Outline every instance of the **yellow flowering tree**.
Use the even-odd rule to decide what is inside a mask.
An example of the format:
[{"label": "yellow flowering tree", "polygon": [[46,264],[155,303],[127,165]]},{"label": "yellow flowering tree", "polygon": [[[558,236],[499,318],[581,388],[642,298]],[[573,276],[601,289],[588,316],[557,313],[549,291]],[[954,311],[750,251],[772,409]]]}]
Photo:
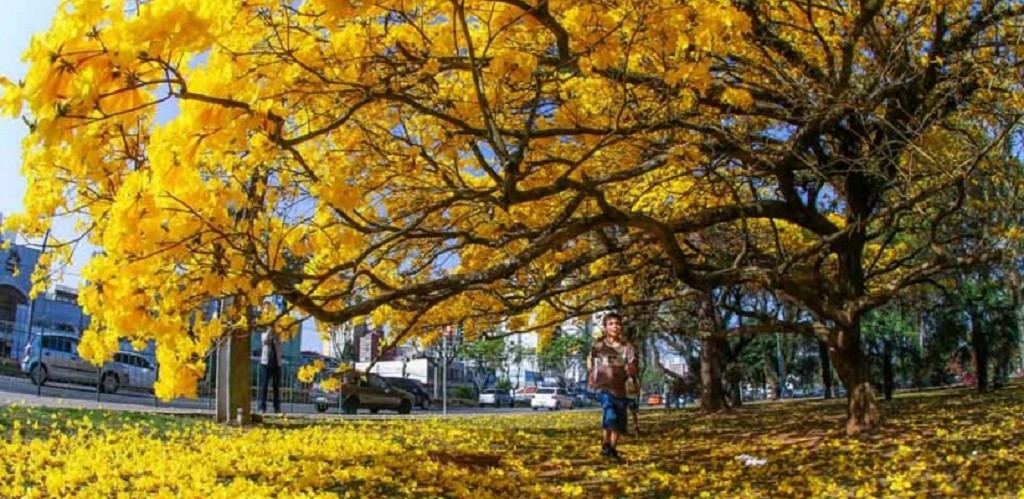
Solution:
[{"label": "yellow flowering tree", "polygon": [[[1001,232],[989,223],[963,235],[964,186],[979,173],[1016,183],[1007,164],[991,160],[989,152],[1016,121],[1021,6],[1009,1],[827,2],[692,0],[401,1],[283,0],[65,0],[50,30],[34,38],[26,57],[32,66],[24,82],[5,82],[0,107],[30,124],[22,169],[29,182],[24,214],[7,222],[27,234],[40,234],[56,216],[79,215],[90,241],[104,249],[86,268],[82,304],[93,318],[82,352],[97,360],[110,355],[116,336],[157,340],[161,367],[160,396],[190,394],[206,348],[229,331],[309,315],[327,325],[367,316],[395,335],[437,336],[441,325],[459,322],[470,337],[494,328],[507,315],[509,325],[539,329],[619,295],[628,303],[640,268],[665,269],[678,283],[705,290],[744,282],[764,288],[811,311],[833,327],[825,336],[850,398],[850,432],[872,428],[877,415],[860,340],[859,316],[915,282],[988,253],[951,254],[947,242]],[[230,297],[235,306],[216,318],[195,315],[210,299]],[[920,234],[915,247],[890,245],[900,233]]]}]

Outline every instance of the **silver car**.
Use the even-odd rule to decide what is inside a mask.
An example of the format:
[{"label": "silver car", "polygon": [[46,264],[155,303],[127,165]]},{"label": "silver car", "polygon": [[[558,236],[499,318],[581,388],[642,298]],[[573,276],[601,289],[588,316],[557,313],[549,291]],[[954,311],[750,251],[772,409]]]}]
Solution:
[{"label": "silver car", "polygon": [[46,333],[34,337],[25,347],[20,367],[22,372],[28,375],[35,384],[42,385],[49,381],[73,383],[95,386],[102,392],[115,393],[123,386],[145,388],[152,389],[152,384],[155,379],[155,368],[145,358],[129,352],[117,352],[114,361],[106,363],[101,369],[85,359],[81,358],[78,353],[79,338],[75,335],[63,333]]},{"label": "silver car", "polygon": [[121,387],[149,392],[153,392],[157,374],[157,367],[153,361],[146,357],[137,353],[123,351],[115,354],[113,361],[105,366],[106,370],[116,373]]},{"label": "silver car", "polygon": [[478,406],[491,405],[498,407],[505,406],[510,407],[514,407],[514,400],[510,394],[506,391],[502,390],[489,389],[485,389],[480,392],[478,399]]}]

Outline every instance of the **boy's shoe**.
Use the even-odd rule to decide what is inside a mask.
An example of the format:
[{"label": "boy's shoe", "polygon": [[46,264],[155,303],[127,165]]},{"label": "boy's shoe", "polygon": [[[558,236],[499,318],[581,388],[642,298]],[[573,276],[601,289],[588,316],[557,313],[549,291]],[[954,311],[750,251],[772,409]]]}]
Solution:
[{"label": "boy's shoe", "polygon": [[604,457],[611,457],[613,450],[609,443],[604,443],[603,445],[602,443],[601,456]]},{"label": "boy's shoe", "polygon": [[619,453],[618,453],[616,448],[610,447],[609,457],[613,459],[618,462],[622,462],[624,460],[623,459]]}]

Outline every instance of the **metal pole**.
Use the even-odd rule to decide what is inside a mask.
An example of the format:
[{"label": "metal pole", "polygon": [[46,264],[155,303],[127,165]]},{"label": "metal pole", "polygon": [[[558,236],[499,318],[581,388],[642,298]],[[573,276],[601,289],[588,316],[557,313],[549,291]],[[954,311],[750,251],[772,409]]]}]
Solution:
[{"label": "metal pole", "polygon": [[521,343],[522,335],[517,333],[517,342],[515,355],[517,360],[517,376],[515,390],[518,391],[521,387],[525,390],[526,384],[523,376],[522,369],[523,356]]},{"label": "metal pole", "polygon": [[779,399],[785,398],[786,381],[785,378],[785,367],[781,347],[781,334],[776,332],[777,354],[779,385]]},{"label": "metal pole", "polygon": [[[30,304],[28,323],[28,332],[29,342],[33,341],[32,335],[35,309],[36,298],[33,298]],[[41,248],[40,256],[45,253],[48,241],[50,230],[46,230]],[[42,356],[42,339],[36,353],[36,364],[41,366]],[[34,381],[37,381],[37,396],[41,396],[42,379]],[[31,285],[31,276],[30,278],[30,287]]]},{"label": "metal pole", "polygon": [[215,401],[212,387],[215,382],[216,376],[216,371],[220,368],[217,364],[217,358],[215,354],[216,350],[209,351],[208,358],[207,378],[206,387],[207,405],[208,409],[213,410]]},{"label": "metal pole", "polygon": [[442,360],[441,359],[441,354],[435,351],[431,353],[434,360],[434,367],[432,380],[433,390],[433,397],[436,401],[440,396],[440,372],[439,372]]},{"label": "metal pole", "polygon": [[447,359],[447,330],[443,334],[442,347],[442,400],[443,416],[447,416],[447,366],[448,368]]},{"label": "metal pole", "polygon": [[[258,361],[257,366],[256,381],[256,385],[257,405],[261,399],[265,405],[267,401],[265,396],[269,394],[263,394],[262,371],[262,363]],[[250,383],[252,382],[251,367],[250,368]],[[268,385],[269,385],[272,380],[268,380]],[[260,399],[261,394],[265,398]],[[268,392],[270,387],[268,386]]]}]

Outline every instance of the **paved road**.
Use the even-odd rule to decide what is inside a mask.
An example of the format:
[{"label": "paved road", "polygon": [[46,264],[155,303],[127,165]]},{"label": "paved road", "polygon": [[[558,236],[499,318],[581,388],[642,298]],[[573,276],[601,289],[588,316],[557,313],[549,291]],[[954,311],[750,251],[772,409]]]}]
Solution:
[{"label": "paved road", "polygon": [[[121,391],[115,394],[98,394],[95,387],[47,382],[41,389],[41,396],[37,396],[37,387],[26,377],[0,376],[0,405],[15,404],[35,406],[122,410],[145,412],[193,414],[213,414],[213,399],[180,399],[169,402],[158,401],[150,394],[144,393]],[[470,406],[472,407],[449,407],[448,412],[453,415],[493,414],[498,413],[532,413],[529,407],[501,408]],[[307,417],[338,417],[337,408],[333,408],[324,414],[318,414],[312,404],[291,403],[285,399],[281,407],[286,414],[295,414]],[[412,417],[435,417],[442,414],[440,406],[436,405],[427,410],[414,409]],[[359,417],[370,416],[369,410],[361,410]],[[383,412],[380,417],[389,417],[389,413]]]}]

